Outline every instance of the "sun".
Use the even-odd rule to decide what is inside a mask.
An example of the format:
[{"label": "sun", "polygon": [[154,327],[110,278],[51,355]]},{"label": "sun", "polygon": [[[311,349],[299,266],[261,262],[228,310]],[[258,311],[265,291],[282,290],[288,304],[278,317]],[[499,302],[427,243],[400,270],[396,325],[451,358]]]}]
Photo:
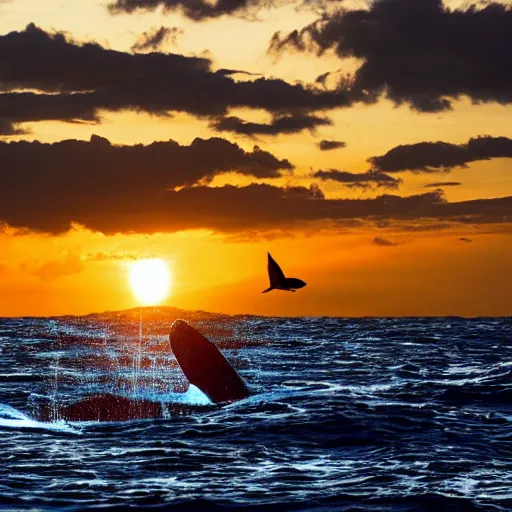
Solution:
[{"label": "sun", "polygon": [[155,305],[160,303],[169,296],[171,287],[171,276],[168,265],[163,259],[157,258],[152,259],[147,259],[139,260],[131,264],[129,278],[132,291],[139,303],[143,305]]}]

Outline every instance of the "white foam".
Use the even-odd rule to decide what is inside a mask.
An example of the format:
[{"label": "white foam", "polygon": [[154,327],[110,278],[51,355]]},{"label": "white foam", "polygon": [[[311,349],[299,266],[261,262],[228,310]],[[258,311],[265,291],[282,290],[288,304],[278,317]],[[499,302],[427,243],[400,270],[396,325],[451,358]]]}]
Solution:
[{"label": "white foam", "polygon": [[184,403],[188,403],[192,405],[207,405],[212,403],[208,397],[208,396],[204,394],[201,390],[193,385],[191,384],[186,392],[182,394],[184,399]]},{"label": "white foam", "polygon": [[36,421],[20,411],[10,406],[4,404],[0,404],[0,427],[16,429],[36,429],[78,434],[82,433],[81,432],[62,421],[50,423]]},{"label": "white foam", "polygon": [[212,404],[211,400],[198,388],[194,385],[190,384],[186,392],[165,392],[167,393],[156,392],[152,390],[148,391],[138,390],[137,394],[124,394],[125,397],[131,399],[142,399],[169,404],[205,405],[209,405]]}]

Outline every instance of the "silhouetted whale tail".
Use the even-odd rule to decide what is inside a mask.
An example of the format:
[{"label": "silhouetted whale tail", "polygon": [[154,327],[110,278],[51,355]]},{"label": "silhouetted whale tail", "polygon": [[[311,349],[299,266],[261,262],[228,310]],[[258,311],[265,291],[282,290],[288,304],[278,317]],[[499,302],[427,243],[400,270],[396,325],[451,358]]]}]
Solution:
[{"label": "silhouetted whale tail", "polygon": [[265,289],[262,293],[266,293],[275,289],[294,292],[298,289],[307,286],[305,282],[296,278],[286,278],[280,267],[268,252],[268,265],[267,265],[270,284],[269,288]]},{"label": "silhouetted whale tail", "polygon": [[235,370],[214,344],[183,320],[176,320],[172,325],[169,337],[172,350],[182,370],[189,382],[201,390],[213,402],[231,402],[248,397],[250,393],[243,381]]}]

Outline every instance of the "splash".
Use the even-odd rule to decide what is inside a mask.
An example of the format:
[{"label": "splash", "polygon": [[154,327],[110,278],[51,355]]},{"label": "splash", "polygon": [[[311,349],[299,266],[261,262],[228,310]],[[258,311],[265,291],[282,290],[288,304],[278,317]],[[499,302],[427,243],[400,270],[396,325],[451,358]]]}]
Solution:
[{"label": "splash", "polygon": [[33,429],[74,434],[81,434],[80,430],[72,427],[63,421],[54,421],[50,423],[44,422],[40,422],[31,418],[20,411],[10,406],[4,404],[0,404],[0,427],[18,430],[21,429]]}]

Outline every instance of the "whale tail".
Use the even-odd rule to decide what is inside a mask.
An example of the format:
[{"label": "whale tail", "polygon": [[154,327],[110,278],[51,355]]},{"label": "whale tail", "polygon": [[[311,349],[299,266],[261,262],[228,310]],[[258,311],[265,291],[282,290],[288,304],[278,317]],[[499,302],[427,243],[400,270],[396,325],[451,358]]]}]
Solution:
[{"label": "whale tail", "polygon": [[267,265],[270,284],[269,288],[265,289],[262,293],[266,293],[276,289],[278,290],[294,292],[298,289],[307,286],[305,282],[296,278],[286,278],[281,268],[268,252],[268,265]]}]

